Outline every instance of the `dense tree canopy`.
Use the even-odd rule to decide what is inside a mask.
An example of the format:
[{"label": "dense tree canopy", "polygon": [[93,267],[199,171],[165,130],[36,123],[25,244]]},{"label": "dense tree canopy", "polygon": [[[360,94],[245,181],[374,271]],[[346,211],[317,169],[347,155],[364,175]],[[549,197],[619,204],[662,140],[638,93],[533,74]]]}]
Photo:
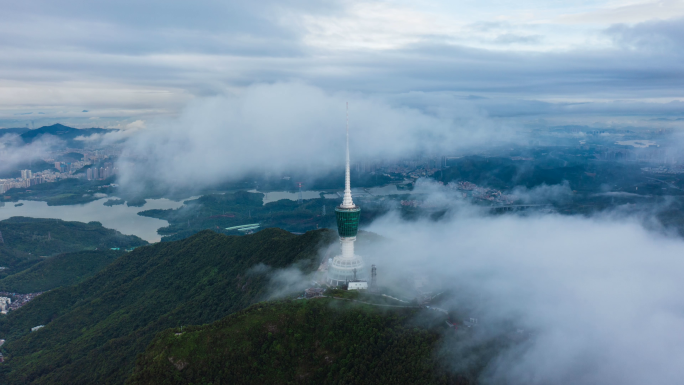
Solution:
[{"label": "dense tree canopy", "polygon": [[[269,277],[263,274],[251,274],[250,269],[259,264],[275,267],[285,267],[297,262],[304,271],[317,267],[316,257],[319,246],[334,239],[334,234],[327,230],[314,231],[298,236],[279,229],[267,229],[253,235],[243,236],[225,236],[206,230],[182,241],[161,243],[139,248],[122,256],[94,276],[76,285],[59,288],[39,296],[23,307],[0,320],[0,338],[8,339],[3,348],[7,361],[0,366],[0,383],[9,384],[68,384],[123,383],[133,368],[136,355],[142,352],[157,332],[173,327],[213,322],[264,298]],[[31,333],[30,328],[38,325],[47,325],[38,331]]]},{"label": "dense tree canopy", "polygon": [[125,253],[125,251],[103,250],[99,251],[84,251],[62,254],[44,259],[27,269],[4,278],[0,280],[0,291],[23,293],[30,293],[50,290],[62,286],[74,284],[93,275],[108,265],[114,260]]},{"label": "dense tree canopy", "polygon": [[209,325],[169,330],[159,334],[137,361],[136,370],[126,384],[287,384],[292,383],[315,384],[468,384],[466,378],[446,373],[437,362],[434,351],[441,334],[448,331],[442,320],[418,326],[412,323],[420,310],[395,308],[390,309],[325,298],[320,299],[261,303]]}]

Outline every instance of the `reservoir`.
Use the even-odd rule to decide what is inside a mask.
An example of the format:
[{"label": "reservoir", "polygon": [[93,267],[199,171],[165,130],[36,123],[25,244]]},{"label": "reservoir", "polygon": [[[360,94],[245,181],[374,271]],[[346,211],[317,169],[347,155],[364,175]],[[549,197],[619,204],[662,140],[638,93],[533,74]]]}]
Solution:
[{"label": "reservoir", "polygon": [[135,235],[149,242],[158,242],[161,238],[156,229],[169,225],[167,221],[159,219],[140,216],[136,214],[141,211],[153,209],[175,209],[182,206],[184,202],[165,199],[148,199],[144,207],[129,207],[125,205],[104,206],[105,202],[110,199],[119,199],[114,197],[107,197],[86,204],[55,206],[49,206],[43,201],[24,200],[17,202],[6,203],[4,207],[0,207],[0,221],[15,216],[21,216],[37,218],[53,218],[68,221],[90,222],[95,221],[100,222],[104,227],[117,230],[126,235]]},{"label": "reservoir", "polygon": [[[362,188],[352,188],[352,196],[355,197],[380,196],[400,194],[411,194],[412,191],[398,189],[396,184],[390,184],[382,187],[374,187],[366,189]],[[260,192],[264,194],[263,204],[265,204],[284,199],[288,199],[294,201],[298,200],[299,194],[298,190],[294,192],[288,191],[273,191],[271,192]],[[326,191],[302,190],[302,199],[317,199],[322,197],[326,199],[341,200],[342,198],[343,191],[334,191],[330,190]],[[253,190],[248,191],[254,193],[258,193],[261,191]]]},{"label": "reservoir", "polygon": [[[142,211],[156,209],[177,209],[183,205],[183,201],[195,199],[198,197],[192,197],[179,201],[175,201],[167,199],[147,199],[144,207],[130,207],[125,204],[110,206],[103,205],[110,199],[119,199],[111,196],[84,204],[57,206],[48,206],[45,201],[22,200],[15,202],[8,202],[0,208],[0,221],[15,216],[20,216],[36,218],[53,218],[68,221],[90,222],[95,221],[100,222],[104,227],[116,230],[127,235],[135,235],[151,243],[160,241],[161,237],[157,232],[159,228],[168,226],[168,222],[164,220],[136,215]],[[396,184],[366,189],[352,188],[353,197],[376,196],[399,194],[406,194],[411,192],[397,189]],[[319,199],[322,193],[324,198],[334,201],[341,200],[342,191],[314,191],[308,190],[302,192],[303,199]],[[284,191],[264,192],[264,204],[282,199],[297,200],[299,193]],[[253,190],[249,192],[259,192]]]}]

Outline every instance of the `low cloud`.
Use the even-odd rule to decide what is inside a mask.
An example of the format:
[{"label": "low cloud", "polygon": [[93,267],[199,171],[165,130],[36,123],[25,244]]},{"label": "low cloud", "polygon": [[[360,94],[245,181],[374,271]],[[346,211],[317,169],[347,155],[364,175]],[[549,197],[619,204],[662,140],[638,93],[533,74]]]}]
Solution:
[{"label": "low cloud", "polygon": [[122,127],[113,129],[106,133],[102,134],[93,134],[89,136],[81,136],[74,138],[76,140],[93,143],[104,147],[119,144],[132,137],[140,131],[146,129],[145,121],[141,120],[136,120],[136,121],[122,125]]},{"label": "low cloud", "polygon": [[604,32],[613,39],[615,43],[621,46],[634,49],[643,49],[649,52],[658,51],[664,51],[671,53],[679,54],[678,50],[684,47],[684,18],[676,18],[678,19],[648,21],[634,25],[618,24],[612,26]]},{"label": "low cloud", "polygon": [[530,204],[536,204],[559,203],[571,201],[573,193],[568,182],[564,180],[562,184],[550,185],[543,184],[530,189],[523,186],[518,186],[513,189],[511,193],[515,198],[523,203]]},{"label": "low cloud", "polygon": [[249,269],[246,273],[247,276],[266,276],[268,279],[268,285],[266,293],[263,300],[272,300],[303,292],[306,289],[316,285],[315,281],[316,279],[315,273],[308,274],[303,272],[301,268],[296,264],[287,268],[276,269],[262,263],[259,263]]},{"label": "low cloud", "polygon": [[54,147],[64,146],[63,141],[51,135],[43,135],[29,143],[25,143],[19,135],[13,134],[6,134],[0,137],[0,173],[16,170],[16,168],[47,156]]},{"label": "low cloud", "polygon": [[422,276],[434,283],[434,289],[453,289],[455,304],[480,320],[481,332],[495,336],[505,332],[497,326],[512,322],[529,336],[527,343],[510,348],[502,348],[483,373],[484,383],[531,384],[678,384],[684,374],[684,336],[684,315],[681,297],[684,286],[681,277],[684,272],[684,241],[680,238],[647,230],[639,219],[625,215],[603,215],[599,217],[565,216],[552,214],[519,216],[483,216],[475,210],[461,210],[439,221],[421,220],[412,222],[402,221],[395,212],[376,221],[367,229],[392,240],[365,251],[366,262],[377,264],[380,284],[398,276]]},{"label": "low cloud", "polygon": [[522,35],[509,33],[505,33],[497,36],[493,41],[493,43],[506,45],[511,44],[536,44],[542,41],[543,36],[539,35]]},{"label": "low cloud", "polygon": [[191,103],[177,119],[147,122],[147,128],[138,132],[126,142],[120,163],[120,183],[124,189],[134,190],[146,187],[138,183],[144,179],[148,185],[173,189],[199,188],[242,177],[255,172],[282,172],[295,169],[324,172],[340,166],[344,160],[345,120],[345,101],[350,103],[350,139],[353,160],[391,159],[426,154],[437,156],[459,150],[517,140],[515,128],[489,120],[484,113],[475,109],[464,109],[455,98],[430,112],[398,105],[391,105],[379,99],[352,94],[328,93],[318,88],[298,83],[277,83],[251,86],[239,95],[202,99]]}]

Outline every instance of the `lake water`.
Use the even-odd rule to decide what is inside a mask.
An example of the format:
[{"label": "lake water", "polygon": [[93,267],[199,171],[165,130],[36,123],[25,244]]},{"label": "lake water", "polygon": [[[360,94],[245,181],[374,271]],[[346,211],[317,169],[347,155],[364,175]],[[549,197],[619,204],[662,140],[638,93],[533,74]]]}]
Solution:
[{"label": "lake water", "polygon": [[[161,237],[156,230],[169,225],[165,220],[140,216],[136,213],[146,210],[155,209],[177,209],[183,205],[183,201],[175,201],[167,199],[148,199],[144,207],[130,207],[126,205],[104,206],[105,202],[110,199],[120,199],[115,197],[106,197],[86,204],[59,206],[49,206],[43,201],[22,200],[18,202],[8,202],[0,208],[0,221],[15,216],[21,216],[37,218],[51,218],[82,222],[99,221],[104,227],[117,230],[126,235],[135,235],[149,242],[159,242]],[[367,193],[364,189],[352,188],[352,196],[357,197],[368,196],[368,192],[375,196],[411,193],[407,191],[397,190],[396,185],[386,185],[388,186],[370,188]],[[264,204],[283,199],[298,200],[298,192],[277,191],[264,193]],[[326,199],[341,201],[342,190],[337,193],[307,190],[302,192],[303,199],[319,199],[321,192]],[[191,197],[184,200],[192,200],[198,197]],[[258,192],[254,190],[250,192]]]},{"label": "lake water", "polygon": [[638,148],[646,148],[651,146],[655,146],[657,145],[655,141],[649,140],[629,140],[625,141],[617,141],[616,144],[621,145],[630,146]]},{"label": "lake water", "polygon": [[[169,225],[167,221],[154,218],[144,217],[136,214],[141,211],[153,209],[176,209],[183,205],[182,201],[177,202],[167,199],[148,199],[144,207],[128,207],[127,205],[103,206],[108,199],[119,199],[114,197],[108,197],[84,204],[60,206],[49,206],[43,201],[32,201],[6,202],[4,207],[0,207],[0,221],[15,216],[21,216],[37,218],[54,218],[69,221],[77,221],[82,222],[99,221],[104,227],[117,230],[126,235],[135,235],[149,242],[158,242],[161,238],[156,229]],[[14,206],[22,202],[22,206]]]},{"label": "lake water", "polygon": [[[411,194],[413,191],[405,190],[398,190],[397,185],[391,184],[386,186],[378,187],[374,187],[367,189],[370,194],[376,196],[392,195],[403,194]],[[352,189],[352,193],[353,195],[356,189]],[[359,191],[364,191],[363,189]]]},{"label": "lake water", "polygon": [[[298,200],[299,192],[275,191],[277,192],[267,192],[263,193],[265,196],[263,202],[264,204],[284,199],[287,199],[295,201]],[[320,198],[321,191],[312,191],[308,190],[306,191],[302,191],[302,199],[315,199]],[[253,190],[250,192],[257,192],[259,191]],[[333,194],[327,194],[330,195],[335,195]]]},{"label": "lake water", "polygon": [[[398,194],[410,194],[412,191],[404,190],[399,190],[396,185],[392,184],[384,186],[366,189],[360,188],[352,188],[352,197],[376,196],[380,196]],[[294,201],[298,200],[299,192],[277,191],[272,192],[260,192],[265,195],[263,202],[264,204],[284,199],[288,199]],[[302,199],[318,199],[323,194],[324,199],[341,200],[343,191],[335,192],[331,192],[308,190],[302,192]],[[255,190],[251,190],[248,192],[258,193],[259,191]]]}]

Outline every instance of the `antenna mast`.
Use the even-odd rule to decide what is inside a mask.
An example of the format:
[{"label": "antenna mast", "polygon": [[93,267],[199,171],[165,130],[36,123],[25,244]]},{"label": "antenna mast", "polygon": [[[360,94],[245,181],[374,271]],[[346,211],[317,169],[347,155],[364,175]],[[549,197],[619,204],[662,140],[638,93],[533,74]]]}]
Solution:
[{"label": "antenna mast", "polygon": [[343,201],[341,207],[344,208],[354,208],[355,206],[352,200],[350,185],[350,166],[349,143],[349,135],[348,102],[346,104],[346,157],[345,180],[345,187]]}]

